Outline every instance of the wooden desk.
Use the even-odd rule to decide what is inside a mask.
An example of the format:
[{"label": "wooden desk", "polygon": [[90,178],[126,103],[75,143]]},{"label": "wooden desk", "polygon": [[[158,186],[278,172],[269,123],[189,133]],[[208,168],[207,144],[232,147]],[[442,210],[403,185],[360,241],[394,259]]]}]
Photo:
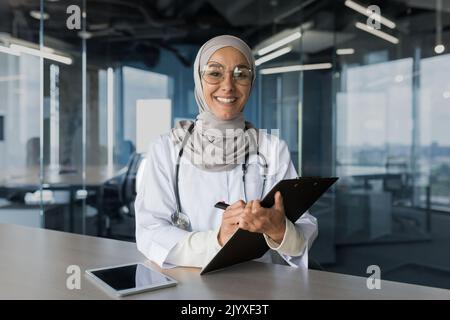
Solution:
[{"label": "wooden desk", "polygon": [[[146,260],[132,243],[19,226],[0,224],[0,299],[107,299],[114,298],[98,287],[84,273],[85,269],[120,264]],[[386,281],[382,281],[381,290],[368,290],[366,286],[366,278],[318,271],[297,269],[289,267],[255,262],[249,262],[204,276],[199,275],[199,268],[174,268],[163,272],[179,281],[178,286],[130,296],[126,299],[304,299],[450,299],[450,290],[440,289]],[[69,290],[66,286],[67,277],[66,270],[69,265],[79,265],[82,271],[80,290]]]}]

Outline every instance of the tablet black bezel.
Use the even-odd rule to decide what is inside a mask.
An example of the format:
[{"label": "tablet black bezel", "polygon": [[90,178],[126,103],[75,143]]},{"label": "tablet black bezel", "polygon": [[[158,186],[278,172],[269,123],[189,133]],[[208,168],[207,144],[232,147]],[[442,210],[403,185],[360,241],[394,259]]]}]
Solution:
[{"label": "tablet black bezel", "polygon": [[[136,262],[132,263],[102,267],[102,268],[89,269],[85,271],[95,282],[99,284],[110,293],[120,297],[143,292],[155,290],[162,288],[165,288],[177,285],[178,283],[176,280],[168,276],[163,273],[156,270],[141,262]],[[161,275],[168,280],[167,282],[154,284],[146,286],[137,287],[126,289],[118,290],[113,287],[109,283],[105,281],[101,278],[96,275],[95,272],[105,270],[117,269],[117,268],[133,266],[138,266],[136,265],[140,265],[148,269],[152,272]]]}]

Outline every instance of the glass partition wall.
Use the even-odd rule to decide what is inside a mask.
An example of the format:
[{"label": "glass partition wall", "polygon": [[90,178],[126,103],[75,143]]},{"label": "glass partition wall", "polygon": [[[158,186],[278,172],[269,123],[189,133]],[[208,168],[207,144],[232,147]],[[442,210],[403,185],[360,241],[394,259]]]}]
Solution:
[{"label": "glass partition wall", "polygon": [[[314,157],[321,152],[317,149],[309,156],[304,141],[303,156],[303,174],[327,173],[340,177],[334,192],[334,244],[336,261],[329,265],[329,270],[365,276],[369,265],[378,265],[385,279],[449,288],[450,263],[449,256],[442,253],[449,250],[448,240],[450,199],[448,166],[449,146],[448,136],[449,116],[448,89],[450,78],[448,71],[448,45],[450,38],[446,28],[450,21],[447,7],[439,6],[440,0],[420,4],[392,1],[363,4],[364,11],[359,10],[354,1],[333,4],[334,44],[332,48],[315,54],[316,58],[329,56],[334,67],[319,79],[305,74],[304,85],[304,111],[307,104],[314,102],[314,109],[325,111],[316,122],[319,135],[327,138],[317,145],[328,150],[318,164]],[[311,126],[305,122],[309,115],[303,113],[303,129]],[[317,83],[311,85],[314,89],[307,89],[307,78]],[[313,167],[307,167],[306,157],[314,161]],[[381,21],[374,20],[373,14],[380,14]],[[320,112],[310,110],[310,115]],[[321,166],[320,173],[314,169]],[[330,99],[323,104],[323,98]]]},{"label": "glass partition wall", "polygon": [[[2,222],[8,222],[55,229],[85,232],[83,219],[74,219],[78,216],[83,216],[83,206],[79,207],[84,194],[81,190],[85,189],[85,168],[83,161],[85,154],[83,146],[83,100],[81,95],[82,89],[82,65],[83,46],[80,38],[75,34],[71,42],[63,41],[67,37],[66,12],[69,1],[54,3],[41,0],[36,2],[24,13],[19,5],[2,1],[2,31],[0,37],[0,54],[2,99],[0,110],[2,121],[2,141],[0,141],[1,157],[0,163],[2,179]],[[74,5],[81,10],[83,3]]]},{"label": "glass partition wall", "polygon": [[[327,1],[305,2],[280,24],[280,20],[272,20],[273,42],[283,39],[287,42],[273,51],[287,49],[259,67],[259,92],[261,112],[258,117],[260,127],[277,127],[288,144],[299,174],[306,176],[336,176],[340,179],[335,186],[309,210],[319,221],[319,234],[309,254],[330,271],[367,276],[367,268],[372,265],[379,266],[384,279],[450,288],[450,262],[448,237],[450,226],[448,151],[449,101],[448,45],[450,38],[448,31],[450,20],[448,4],[439,0],[425,3],[398,1]],[[293,19],[299,27],[300,34],[296,40]]]},{"label": "glass partition wall", "polygon": [[[41,146],[40,141],[41,132],[40,85],[40,58],[34,55],[24,54],[11,48],[9,44],[11,37],[6,33],[1,35],[0,52],[0,88],[2,99],[0,106],[0,124],[1,128],[0,151],[0,157],[1,179],[12,184],[22,185],[21,181],[12,181],[11,177],[20,177],[24,179],[35,187],[33,191],[39,191],[40,185],[40,166],[41,162],[40,153]],[[33,209],[28,210],[26,214],[29,225],[40,226],[42,222],[39,193],[38,192],[32,195]],[[24,199],[25,191],[19,188],[9,188],[5,186],[2,198],[2,207],[7,207],[17,199]],[[15,222],[15,211],[9,210],[4,215],[6,221]]]},{"label": "glass partition wall", "polygon": [[51,52],[55,59],[44,59],[42,80],[43,86],[43,148],[42,152],[43,188],[51,191],[53,197],[48,203],[44,202],[44,211],[50,206],[57,206],[62,210],[66,211],[63,228],[68,231],[86,234],[86,217],[87,209],[86,205],[89,170],[87,163],[87,107],[86,48],[86,40],[81,36],[85,23],[85,3],[81,1],[41,1],[41,16],[43,51]]}]

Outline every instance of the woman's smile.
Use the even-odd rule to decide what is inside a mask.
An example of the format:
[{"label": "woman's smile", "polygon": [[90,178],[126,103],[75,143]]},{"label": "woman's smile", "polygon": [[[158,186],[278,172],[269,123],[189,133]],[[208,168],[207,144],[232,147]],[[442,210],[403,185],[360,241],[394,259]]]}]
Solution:
[{"label": "woman's smile", "polygon": [[234,96],[226,97],[221,97],[217,96],[215,97],[214,97],[218,102],[222,104],[229,105],[234,104],[236,102],[238,98]]}]

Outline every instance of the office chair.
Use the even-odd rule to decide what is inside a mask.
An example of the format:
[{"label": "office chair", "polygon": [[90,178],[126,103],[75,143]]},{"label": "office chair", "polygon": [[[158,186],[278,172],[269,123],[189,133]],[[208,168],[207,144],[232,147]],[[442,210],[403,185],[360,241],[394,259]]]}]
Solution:
[{"label": "office chair", "polygon": [[116,161],[121,165],[126,165],[136,152],[135,151],[136,149],[132,141],[128,140],[124,140],[120,142],[119,141],[117,148],[117,153],[118,155]]},{"label": "office chair", "polygon": [[120,233],[113,232],[119,225],[126,226],[132,226],[134,229],[134,221],[135,217],[134,202],[136,195],[136,177],[143,155],[138,153],[133,153],[130,157],[126,167],[119,175],[111,179],[104,184],[104,190],[103,207],[105,211],[107,219],[106,228],[106,236],[110,238],[115,238],[123,240],[129,240],[133,241],[135,236],[134,230],[131,232],[128,231]]},{"label": "office chair", "polygon": [[134,217],[135,215],[134,205],[134,201],[136,197],[137,192],[136,188],[136,184],[137,176],[140,165],[143,159],[143,155],[139,153],[133,153],[128,163],[127,167],[127,171],[124,177],[120,188],[119,199],[123,206],[122,209],[124,213]]}]

